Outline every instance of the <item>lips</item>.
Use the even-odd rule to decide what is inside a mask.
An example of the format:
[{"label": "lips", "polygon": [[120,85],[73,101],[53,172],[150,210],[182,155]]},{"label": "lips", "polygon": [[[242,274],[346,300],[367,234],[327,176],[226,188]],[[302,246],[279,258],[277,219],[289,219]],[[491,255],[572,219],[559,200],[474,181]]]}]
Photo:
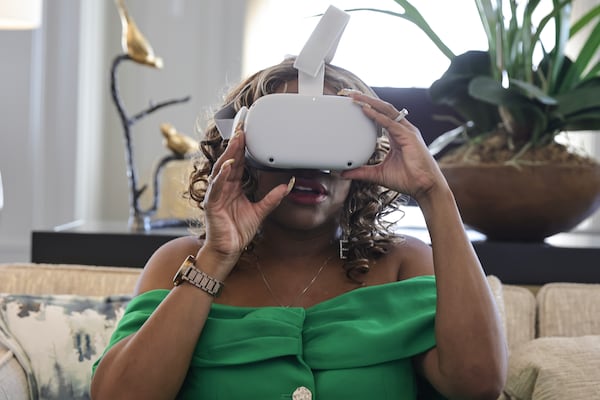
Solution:
[{"label": "lips", "polygon": [[317,204],[325,200],[328,194],[328,192],[325,186],[316,180],[298,177],[295,182],[293,189],[287,197],[294,202],[302,204]]}]

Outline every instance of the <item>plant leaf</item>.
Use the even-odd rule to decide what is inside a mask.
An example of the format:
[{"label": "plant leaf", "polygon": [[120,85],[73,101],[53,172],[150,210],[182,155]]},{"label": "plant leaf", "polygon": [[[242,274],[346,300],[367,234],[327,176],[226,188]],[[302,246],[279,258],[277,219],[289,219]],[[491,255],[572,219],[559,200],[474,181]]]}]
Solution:
[{"label": "plant leaf", "polygon": [[515,79],[511,79],[510,84],[515,86],[520,89],[522,94],[523,94],[529,98],[534,99],[545,105],[556,105],[558,100],[548,95],[543,91],[539,87],[529,83]]},{"label": "plant leaf", "polygon": [[495,62],[491,63],[495,65],[497,50],[497,40],[496,36],[497,32],[495,14],[494,8],[490,0],[475,0],[478,13],[488,41],[488,50],[491,56],[491,59]]},{"label": "plant leaf", "polygon": [[577,86],[582,79],[584,72],[587,68],[589,63],[598,55],[597,51],[600,46],[600,23],[598,23],[591,32],[589,36],[574,62],[569,68],[560,88],[560,91],[565,91],[573,87]]},{"label": "plant leaf", "polygon": [[469,93],[473,98],[496,105],[504,111],[500,113],[503,122],[506,128],[515,135],[527,140],[531,139],[533,143],[536,143],[541,133],[545,131],[549,119],[546,113],[542,112],[542,104],[533,102],[526,96],[521,93],[521,89],[517,87],[504,88],[499,82],[490,77],[480,76],[473,79],[469,85]]},{"label": "plant leaf", "polygon": [[530,141],[535,145],[544,140],[544,136],[548,131],[549,115],[545,112],[537,105],[529,101],[524,97],[520,97],[515,95],[513,100],[501,107],[503,110],[503,122],[505,126],[509,125],[512,129],[513,135],[517,136],[526,141]]},{"label": "plant leaf", "polygon": [[556,110],[558,113],[566,117],[572,114],[583,112],[583,111],[595,109],[597,113],[600,112],[600,78],[594,85],[590,84],[574,89],[568,92],[556,95],[556,98],[558,102],[558,106]]},{"label": "plant leaf", "polygon": [[453,108],[467,121],[471,121],[475,124],[475,128],[481,133],[494,129],[501,120],[498,114],[497,107],[480,101],[472,97],[468,91],[469,82],[475,77],[480,76],[489,76],[491,68],[489,54],[484,51],[470,51],[457,56],[452,60],[450,65],[441,78],[434,82],[429,89],[429,93],[432,99],[435,103],[448,105]]},{"label": "plant leaf", "polygon": [[554,15],[555,27],[555,43],[554,48],[551,53],[552,55],[552,61],[548,86],[548,91],[553,91],[554,87],[559,86],[557,79],[562,67],[563,57],[568,39],[569,39],[569,23],[571,12],[571,7],[570,3],[561,7],[559,0],[553,0],[554,7],[555,11]]},{"label": "plant leaf", "polygon": [[[544,137],[548,131],[548,122],[549,118],[548,114],[542,111],[541,108],[536,106],[529,102],[526,102],[521,104],[515,103],[513,107],[509,107],[511,112],[517,121],[521,123],[528,124],[531,128],[529,134],[531,138],[531,142],[535,145],[544,141]],[[559,133],[557,131],[553,134]]]},{"label": "plant leaf", "polygon": [[512,90],[509,88],[505,88],[500,84],[501,83],[490,77],[484,76],[478,76],[471,80],[468,89],[468,93],[474,98],[497,106],[504,105],[508,106],[513,102],[525,97],[516,90]]},{"label": "plant leaf", "polygon": [[585,82],[589,80],[597,78],[599,75],[600,77],[600,60],[599,62],[595,64],[585,76],[582,82]]},{"label": "plant leaf", "polygon": [[[547,70],[547,74],[544,78],[547,92],[554,93],[557,80],[557,75],[562,69],[563,53],[552,52],[548,53],[544,51],[548,66]],[[532,43],[536,44],[540,44],[543,49],[543,44],[540,39],[541,34],[548,23],[554,18],[561,18],[562,8],[570,4],[572,0],[566,0],[559,2],[553,0],[553,7],[552,11],[541,19],[533,35]],[[529,56],[533,57],[533,53]]]},{"label": "plant leaf", "polygon": [[594,111],[594,112],[577,115],[569,118],[565,123],[561,125],[561,131],[574,131],[593,130],[597,131],[600,124],[600,114],[598,111]]},{"label": "plant leaf", "polygon": [[403,13],[373,8],[360,8],[346,9],[345,11],[351,12],[358,11],[367,11],[381,13],[401,18],[406,20],[416,25],[422,32],[426,34],[429,38],[447,58],[451,60],[455,55],[446,45],[438,35],[432,29],[417,9],[405,0],[394,0],[405,9]]},{"label": "plant leaf", "polygon": [[599,4],[590,10],[578,20],[572,24],[570,31],[570,37],[575,36],[580,30],[588,25],[593,20],[600,15],[600,4]]},{"label": "plant leaf", "polygon": [[[529,82],[533,82],[533,54],[536,42],[532,38],[533,33],[532,18],[533,13],[541,0],[529,0],[526,5],[523,12],[521,32],[522,50],[522,55],[523,61],[522,66],[525,80]],[[519,47],[519,42],[516,39],[514,45],[512,46]],[[519,76],[513,76],[516,78]]]}]

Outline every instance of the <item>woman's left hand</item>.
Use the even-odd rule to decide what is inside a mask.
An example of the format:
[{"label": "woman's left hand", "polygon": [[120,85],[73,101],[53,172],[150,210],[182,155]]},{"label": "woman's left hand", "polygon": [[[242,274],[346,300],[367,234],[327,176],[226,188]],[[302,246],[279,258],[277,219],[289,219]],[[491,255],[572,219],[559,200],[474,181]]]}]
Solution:
[{"label": "woman's left hand", "polygon": [[395,119],[401,114],[394,106],[380,99],[357,92],[347,94],[357,102],[362,103],[363,112],[387,131],[390,143],[390,150],[382,162],[376,165],[366,165],[352,170],[344,171],[342,177],[352,179],[367,180],[408,195],[417,200],[438,186],[447,184],[435,160],[431,155],[421,135],[420,131],[405,118]]}]

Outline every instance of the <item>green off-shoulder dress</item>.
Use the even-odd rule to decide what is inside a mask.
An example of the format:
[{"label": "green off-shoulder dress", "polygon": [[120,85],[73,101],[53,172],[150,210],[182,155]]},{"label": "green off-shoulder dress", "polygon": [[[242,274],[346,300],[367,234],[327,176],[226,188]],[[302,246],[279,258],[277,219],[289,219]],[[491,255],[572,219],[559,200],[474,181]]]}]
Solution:
[{"label": "green off-shoulder dress", "polygon": [[[183,399],[224,400],[256,399],[265,400],[276,400],[417,399],[417,380],[410,358],[435,346],[434,323],[436,304],[435,280],[433,276],[421,276],[402,281],[356,289],[308,308],[292,307],[238,307],[214,304],[197,345],[185,381],[177,398]],[[108,348],[138,330],[169,292],[168,290],[153,290],[133,298],[111,339]],[[168,351],[169,343],[161,347],[148,351]]]}]

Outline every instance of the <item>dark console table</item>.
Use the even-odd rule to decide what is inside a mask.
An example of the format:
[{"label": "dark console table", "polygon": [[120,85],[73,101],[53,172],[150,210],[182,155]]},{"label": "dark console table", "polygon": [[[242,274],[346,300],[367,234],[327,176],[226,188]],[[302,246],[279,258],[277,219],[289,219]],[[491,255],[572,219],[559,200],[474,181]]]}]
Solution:
[{"label": "dark console table", "polygon": [[149,232],[133,232],[128,229],[126,223],[114,222],[105,222],[85,223],[73,222],[48,230],[37,230],[32,232],[31,249],[31,262],[57,264],[61,263],[70,264],[96,265],[126,267],[143,267],[148,259],[158,247],[170,240],[178,237],[192,234],[187,228],[164,228],[153,230]]},{"label": "dark console table", "polygon": [[[486,273],[498,276],[504,283],[528,285],[539,285],[550,282],[567,282],[600,283],[600,235],[577,233],[567,233],[554,236],[541,243],[487,242],[475,233],[472,237],[473,245]],[[166,228],[154,230],[150,232],[130,232],[125,223],[104,223],[82,224],[73,223],[47,230],[37,230],[32,232],[31,262],[60,264],[61,263],[116,266],[141,267],[159,246],[174,238],[191,234],[187,228]],[[401,231],[428,240],[424,229],[413,228]]]}]

